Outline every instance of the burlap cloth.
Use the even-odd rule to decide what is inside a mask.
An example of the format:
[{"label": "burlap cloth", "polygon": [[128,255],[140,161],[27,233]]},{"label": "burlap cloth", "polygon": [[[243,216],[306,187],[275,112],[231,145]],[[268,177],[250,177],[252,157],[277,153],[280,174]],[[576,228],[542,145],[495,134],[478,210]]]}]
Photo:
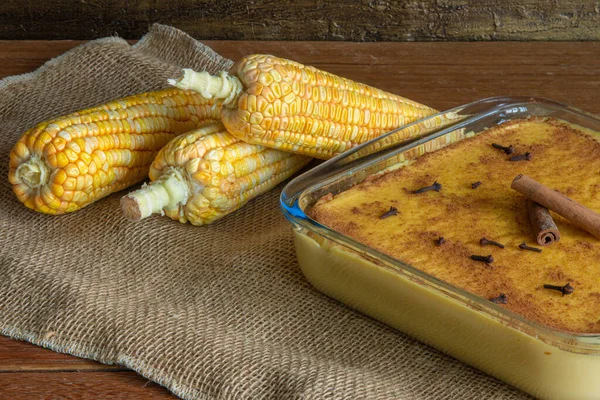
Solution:
[{"label": "burlap cloth", "polygon": [[158,216],[137,224],[126,221],[120,213],[119,200],[123,193],[115,194],[73,214],[52,217],[30,211],[17,201],[7,180],[9,150],[23,132],[37,122],[123,96],[166,87],[166,80],[183,66],[213,72],[228,67],[231,63],[185,34],[170,27],[155,25],[134,47],[115,37],[92,41],[70,51],[32,73],[2,80],[0,86],[0,333],[63,352],[109,364],[121,364],[162,385],[185,399],[395,399],[527,399],[523,393],[346,307],[314,290],[301,274],[296,261],[290,228],[277,207],[281,186],[211,226],[193,227]]}]

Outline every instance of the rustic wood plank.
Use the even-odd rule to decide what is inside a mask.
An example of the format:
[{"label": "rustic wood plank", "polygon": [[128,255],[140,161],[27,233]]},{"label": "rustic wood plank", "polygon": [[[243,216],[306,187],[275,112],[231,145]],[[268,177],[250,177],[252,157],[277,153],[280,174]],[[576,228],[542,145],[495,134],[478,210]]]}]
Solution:
[{"label": "rustic wood plank", "polygon": [[0,41],[0,77],[30,72],[43,64],[50,59],[57,56],[74,47],[86,41],[77,41],[65,40],[63,41],[54,41],[50,42],[44,41]]},{"label": "rustic wood plank", "polygon": [[69,0],[40,1],[36,0],[0,2],[0,39],[92,39],[116,34],[129,39],[137,39],[143,35],[151,23],[156,22],[173,25],[200,39],[245,40],[312,40],[379,41],[500,40],[599,40],[600,33],[596,26],[600,20],[600,12],[597,2],[593,0],[572,1],[568,0],[507,0],[502,2],[490,0],[425,0],[421,1],[353,0],[298,0],[293,2],[266,0],[249,2],[237,0],[181,0],[177,2],[146,0],[123,2],[108,0],[89,1]]},{"label": "rustic wood plank", "polygon": [[0,373],[0,398],[5,399],[33,400],[44,399],[75,399],[79,400],[96,399],[126,399],[173,400],[177,398],[168,392],[164,387],[152,382],[133,372],[89,372],[85,373],[67,372],[45,373],[34,372],[36,373]]},{"label": "rustic wood plank", "polygon": [[[442,110],[487,97],[503,95],[522,95],[547,98],[563,102],[590,112],[600,113],[600,103],[596,100],[600,82],[600,43],[593,42],[581,43],[526,43],[510,42],[466,43],[359,43],[337,42],[262,42],[206,41],[204,42],[226,57],[237,59],[246,54],[257,52],[270,53],[294,59],[404,96]],[[82,42],[70,41],[45,42],[41,41],[18,42],[0,41],[0,77],[33,70],[47,60]]]},{"label": "rustic wood plank", "polygon": [[0,335],[0,372],[33,371],[121,371],[125,369],[119,366],[110,366],[93,361],[55,352],[26,342],[14,340]]}]

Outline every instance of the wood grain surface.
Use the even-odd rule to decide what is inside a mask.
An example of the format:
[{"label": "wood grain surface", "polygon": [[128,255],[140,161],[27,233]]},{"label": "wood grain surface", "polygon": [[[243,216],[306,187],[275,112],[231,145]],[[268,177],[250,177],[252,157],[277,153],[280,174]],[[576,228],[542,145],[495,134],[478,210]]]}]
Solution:
[{"label": "wood grain surface", "polygon": [[247,1],[237,0],[189,0],[167,1],[143,0],[123,2],[108,0],[83,1],[79,0],[7,0],[0,3],[0,39],[91,39],[115,34],[129,39],[138,39],[153,22],[165,23],[182,29],[198,39],[247,40],[429,41],[452,40],[599,40],[600,34],[597,24],[600,20],[600,7],[595,0],[572,1],[568,0],[444,0],[400,1],[378,0],[305,0],[288,1],[272,0]]},{"label": "wood grain surface", "polygon": [[[522,95],[549,98],[570,104],[589,112],[600,113],[600,43],[517,43],[513,42],[463,43],[372,43],[204,41],[223,56],[236,59],[245,54],[257,52],[270,53],[293,59],[360,81],[388,90],[439,109],[446,109],[486,97],[500,95]],[[117,366],[109,366],[57,353],[22,342],[0,336],[0,399],[175,399],[165,389],[132,372]],[[0,41],[0,77],[32,71],[49,59],[81,43],[77,41]]]}]

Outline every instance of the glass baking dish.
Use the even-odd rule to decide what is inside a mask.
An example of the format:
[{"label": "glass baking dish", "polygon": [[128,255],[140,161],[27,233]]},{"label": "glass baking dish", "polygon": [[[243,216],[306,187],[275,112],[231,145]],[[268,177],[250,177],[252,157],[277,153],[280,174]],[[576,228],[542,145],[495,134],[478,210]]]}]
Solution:
[{"label": "glass baking dish", "polygon": [[[404,166],[411,160],[469,136],[481,134],[485,129],[513,119],[525,118],[529,116],[553,117],[600,132],[600,118],[550,100],[521,97],[500,97],[485,99],[432,116],[386,134],[323,163],[288,183],[281,194],[281,209],[293,227],[295,246],[300,267],[309,282],[321,292],[420,340],[452,356],[535,396],[544,399],[600,399],[600,335],[575,334],[553,329],[528,320],[487,300],[439,280],[403,262],[364,245],[311,219],[306,213],[322,196],[343,191],[371,176]],[[418,137],[408,141],[399,140],[409,133]]]}]

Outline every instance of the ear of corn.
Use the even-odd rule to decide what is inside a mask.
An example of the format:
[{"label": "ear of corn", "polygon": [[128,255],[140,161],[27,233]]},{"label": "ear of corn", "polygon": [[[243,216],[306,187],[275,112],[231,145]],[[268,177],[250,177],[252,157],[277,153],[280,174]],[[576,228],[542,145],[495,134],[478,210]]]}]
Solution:
[{"label": "ear of corn", "polygon": [[292,175],[309,162],[310,158],[246,143],[229,134],[221,123],[210,123],[197,130],[179,136],[167,144],[158,154],[150,169],[151,183],[123,197],[121,203],[124,214],[130,219],[137,221],[156,213],[165,214],[169,217],[182,223],[189,222],[194,225],[208,224],[238,209],[251,199],[269,190]]},{"label": "ear of corn", "polygon": [[208,100],[195,92],[171,88],[164,90],[132,96],[40,123],[22,136],[10,153],[9,180],[17,197],[25,206],[39,212],[50,214],[59,214],[75,211],[111,193],[123,189],[144,179],[147,175],[150,164],[160,149],[175,136],[194,129],[204,122],[218,120],[220,105],[213,100]]},{"label": "ear of corn", "polygon": [[177,87],[199,91],[205,97],[222,99],[225,103],[221,113],[222,121],[230,133],[247,142],[320,158],[328,158],[374,138],[384,133],[436,113],[436,110],[399,96],[292,61],[268,55],[249,55],[236,63],[228,73],[222,73],[217,76],[185,70],[182,79],[168,81]]}]

